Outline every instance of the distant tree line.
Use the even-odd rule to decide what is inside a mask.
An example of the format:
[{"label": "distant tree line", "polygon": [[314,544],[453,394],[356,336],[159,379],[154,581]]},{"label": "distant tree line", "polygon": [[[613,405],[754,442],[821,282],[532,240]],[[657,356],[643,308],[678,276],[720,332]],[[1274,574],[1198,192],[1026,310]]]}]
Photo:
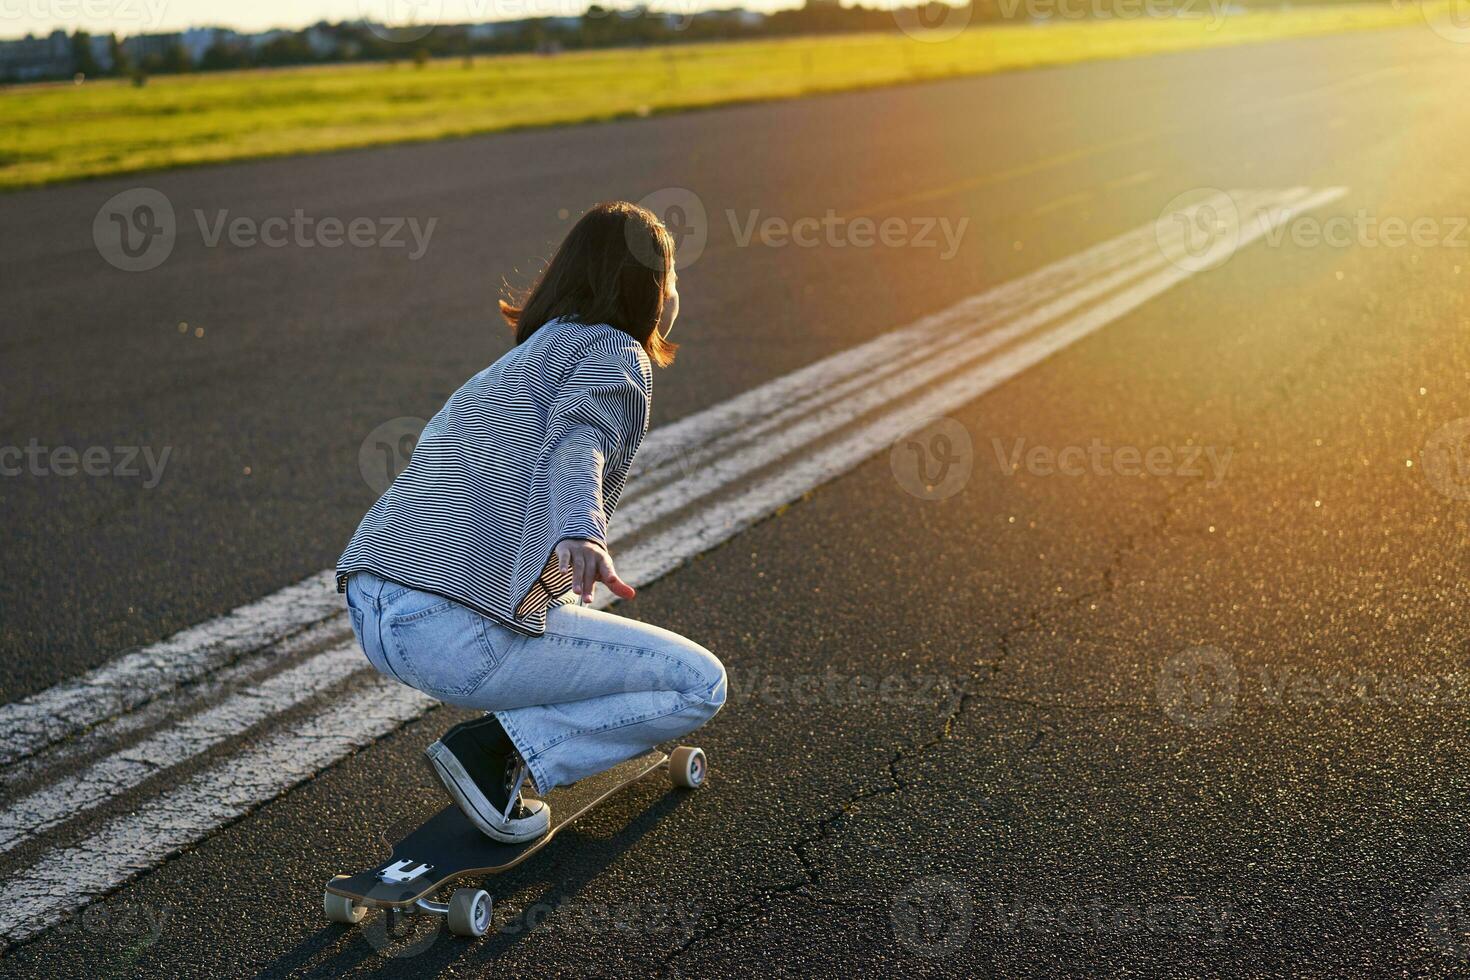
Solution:
[{"label": "distant tree line", "polygon": [[[146,75],[344,62],[414,60],[523,52],[539,52],[836,33],[897,31],[900,23],[937,24],[958,15],[971,25],[1091,16],[1135,16],[1144,3],[1154,16],[1174,8],[1186,15],[1221,4],[1240,9],[1235,0],[973,0],[958,13],[953,7],[931,2],[900,9],[842,5],[836,0],[806,0],[806,6],[764,14],[738,9],[692,11],[606,8],[594,3],[580,16],[533,18],[519,21],[435,26],[407,33],[365,22],[319,23],[299,31],[277,30],[251,35],[207,27],[174,34],[97,38],[80,31],[71,36],[68,53],[64,34],[0,43],[0,79],[111,75],[144,79]],[[690,0],[674,0],[676,7]]]}]

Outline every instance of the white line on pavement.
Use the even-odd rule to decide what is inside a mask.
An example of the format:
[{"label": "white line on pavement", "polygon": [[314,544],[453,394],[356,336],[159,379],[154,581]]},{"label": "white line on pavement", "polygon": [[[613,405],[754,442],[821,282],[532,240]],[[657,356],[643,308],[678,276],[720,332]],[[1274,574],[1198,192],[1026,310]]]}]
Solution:
[{"label": "white line on pavement", "polygon": [[[1015,345],[998,349],[969,322],[956,324],[954,309],[982,319],[987,306],[970,300],[923,322],[947,322],[969,331],[968,356],[944,355],[943,378],[915,367],[891,376],[879,396],[858,388],[850,397],[878,413],[861,421],[853,407],[827,406],[806,423],[802,438],[785,447],[784,464],[741,492],[694,509],[670,529],[633,542],[619,557],[623,571],[636,580],[649,582],[817,486],[860,464],[912,428],[917,420],[951,412],[1190,277],[1193,272],[1144,257],[1082,287],[1082,304],[1063,296],[1041,303],[1005,336]],[[6,881],[7,911],[0,911],[0,937],[13,942],[33,935],[74,908],[118,885],[433,706],[431,699],[373,676],[360,689],[317,710],[286,732],[275,733],[150,799],[133,812],[110,820],[81,842],[54,847]],[[313,694],[352,673],[357,657],[354,647],[338,647],[313,656],[263,684],[99,762],[93,776],[141,781],[132,764],[158,749],[161,765],[175,764],[191,756],[190,747],[233,724],[254,724],[299,702],[286,689],[294,684]],[[0,816],[0,834],[21,826],[27,813],[53,825],[64,804],[97,780],[83,773],[75,782],[40,790]],[[1300,191],[1276,197],[1276,204],[1241,226],[1238,247],[1243,247],[1292,215],[1337,200],[1346,189],[1334,188],[1310,194]],[[704,423],[683,425],[685,438],[702,430],[712,437],[730,428],[727,421],[760,418],[746,407],[732,415],[728,403],[711,410]],[[281,631],[290,618],[280,607],[285,590],[249,608],[271,610],[250,614],[271,630]],[[736,464],[726,476],[703,487],[704,498],[759,468]],[[99,670],[110,693],[132,689],[112,681],[127,656]],[[315,580],[335,612],[338,601],[326,572]],[[247,642],[232,628],[218,631],[238,650]],[[779,412],[782,404],[768,391],[760,402]],[[263,699],[262,713],[247,706],[250,697]],[[155,663],[151,677],[166,673]],[[722,414],[718,427],[707,420]]]}]

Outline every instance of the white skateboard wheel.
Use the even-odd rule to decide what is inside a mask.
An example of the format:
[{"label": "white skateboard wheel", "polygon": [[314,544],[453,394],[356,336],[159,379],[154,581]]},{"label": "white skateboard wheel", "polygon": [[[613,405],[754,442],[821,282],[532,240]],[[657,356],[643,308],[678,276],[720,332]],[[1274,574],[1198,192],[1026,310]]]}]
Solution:
[{"label": "white skateboard wheel", "polygon": [[492,901],[490,895],[482,889],[462,888],[453,892],[448,907],[447,916],[449,929],[453,934],[468,937],[479,937],[484,935],[488,929],[491,921]]},{"label": "white skateboard wheel", "polygon": [[688,789],[697,789],[702,785],[706,777],[708,765],[705,755],[699,747],[681,746],[674,749],[669,758],[668,768],[671,781],[675,786]]},{"label": "white skateboard wheel", "polygon": [[366,907],[355,903],[349,898],[325,891],[323,905],[325,916],[329,921],[343,924],[354,925],[361,923],[368,911]]}]

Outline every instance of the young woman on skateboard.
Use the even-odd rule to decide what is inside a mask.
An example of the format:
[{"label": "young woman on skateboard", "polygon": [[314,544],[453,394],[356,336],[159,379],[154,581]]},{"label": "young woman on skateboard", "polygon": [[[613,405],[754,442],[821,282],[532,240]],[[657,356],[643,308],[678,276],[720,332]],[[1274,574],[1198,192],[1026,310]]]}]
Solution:
[{"label": "young woman on skateboard", "polygon": [[727,694],[725,669],[708,649],[669,631],[583,606],[599,581],[624,600],[636,594],[618,575],[607,546],[607,526],[650,417],[652,364],[668,365],[676,349],[666,338],[679,312],[672,238],[654,214],[633,204],[601,204],[578,220],[522,305],[500,302],[501,313],[515,330],[516,346],[459,388],[424,428],[408,465],[362,520],[336,567],[358,641],[376,670],[448,704],[487,713],[452,728],[425,751],[430,766],[467,817],[487,836],[510,843],[534,839],[549,828],[548,804],[519,794],[528,776],[540,794],[602,771],[703,725],[721,708]]}]

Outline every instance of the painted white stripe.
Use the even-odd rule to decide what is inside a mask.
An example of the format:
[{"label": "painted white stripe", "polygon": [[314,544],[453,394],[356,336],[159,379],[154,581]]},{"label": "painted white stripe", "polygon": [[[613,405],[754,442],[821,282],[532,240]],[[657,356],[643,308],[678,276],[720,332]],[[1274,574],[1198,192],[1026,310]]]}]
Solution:
[{"label": "painted white stripe", "polygon": [[[278,734],[188,780],[130,814],[113,819],[84,842],[54,849],[7,881],[8,911],[0,910],[0,936],[12,942],[35,934],[79,903],[102,894],[347,755],[365,741],[380,736],[427,710],[434,702],[415,692],[371,675],[363,689],[320,710],[287,733]],[[893,442],[919,419],[950,412],[1190,277],[1190,272],[1172,267],[1141,277],[1119,277],[1128,284],[1077,315],[921,391],[915,400],[894,403],[894,407],[819,448],[807,443],[791,464],[726,500],[700,510],[674,528],[632,546],[620,556],[620,564],[636,581],[651,581],[704,550],[726,540],[766,514],[853,467]],[[1335,187],[1261,214],[1241,228],[1240,248],[1292,215],[1337,200],[1346,190]],[[328,654],[320,654],[295,669],[330,674]]]},{"label": "painted white stripe", "polygon": [[361,690],[308,719],[251,746],[226,765],[196,775],[130,813],[113,819],[79,843],[49,850],[37,862],[7,878],[4,889],[6,901],[0,909],[0,936],[8,943],[26,939],[54,923],[79,904],[97,898],[347,756],[372,739],[383,736],[430,709],[436,702],[413,690],[373,675]]},{"label": "painted white stripe", "polygon": [[232,692],[257,683],[282,664],[292,663],[351,636],[351,625],[344,611],[289,635],[208,674],[205,678],[156,697],[140,707],[102,723],[14,763],[0,771],[0,781],[8,788],[20,785],[32,786],[47,774],[76,768],[78,764],[102,757],[119,744],[214,703]]},{"label": "painted white stripe", "polygon": [[0,853],[7,852],[28,838],[55,827],[126,792],[165,769],[180,764],[242,734],[251,727],[288,710],[325,691],[357,668],[369,668],[355,641],[320,654],[268,678],[214,706],[93,763],[81,771],[19,800],[0,811]]},{"label": "painted white stripe", "polygon": [[[641,492],[638,480],[646,481],[655,470],[685,466],[681,455],[687,447],[702,445],[760,420],[791,405],[812,398],[854,379],[860,383],[874,371],[911,355],[924,356],[987,313],[1000,317],[1042,297],[1053,295],[1108,270],[1159,251],[1156,224],[1149,224],[1029,273],[848,350],[842,351],[647,434],[629,478],[626,502]],[[1297,189],[1280,194],[1269,192],[1238,192],[1242,211],[1258,205],[1261,200],[1277,197],[1280,206],[1301,193]],[[1201,200],[1182,212],[1188,217],[1208,202]],[[1174,234],[1180,226],[1169,223],[1165,232]]]},{"label": "painted white stripe", "polygon": [[[837,403],[797,421],[801,413],[796,407],[778,410],[758,421],[751,421],[744,430],[695,445],[683,453],[690,475],[642,497],[619,519],[618,536],[630,536],[668,514],[722,488],[819,439],[853,419],[884,404],[897,401],[974,360],[989,353],[1167,263],[1158,247],[1146,251],[1142,257],[1037,307],[999,328],[1005,316],[981,315],[963,329],[950,331],[954,340],[914,365],[881,378],[859,378],[858,387]],[[1273,196],[1269,202],[1281,206]]]},{"label": "painted white stripe", "polygon": [[7,764],[203,676],[231,660],[342,610],[340,598],[335,595],[329,570],[217,618],[182,631],[158,643],[121,656],[92,671],[31,696],[0,707],[0,765]]},{"label": "painted white stripe", "polygon": [[[128,791],[167,768],[179,765],[221,743],[228,734],[239,732],[288,709],[341,680],[346,673],[363,662],[351,645],[315,656],[200,713],[40,789],[0,811],[0,854],[34,836],[49,830]],[[1005,329],[986,334],[953,351],[958,340],[994,325],[998,316],[981,316],[968,323],[957,323],[944,335],[947,357],[930,356],[882,384],[864,383],[840,402],[727,460],[714,458],[732,448],[722,439],[700,452],[714,461],[700,471],[699,479],[677,483],[656,494],[651,502],[631,511],[635,518],[621,526],[619,538],[635,533],[649,520],[739,480],[759,467],[824,436],[850,418],[878,404],[901,397],[938,375],[1095,298],[1165,261],[1155,247],[1119,252],[1119,259],[1141,253],[1143,258],[1048,303],[1051,293],[1041,293],[1025,298],[1041,307]],[[768,418],[755,427],[759,432],[786,424],[790,409]],[[598,598],[605,604],[610,597],[601,589]],[[650,517],[636,520],[640,511]],[[933,352],[936,344],[921,348]],[[1113,264],[1105,258],[1103,269]]]},{"label": "painted white stripe", "polygon": [[[246,654],[331,615],[341,615],[341,598],[335,594],[332,570],[326,570],[258,601],[113,660],[81,676],[0,708],[0,765],[7,765],[199,678]],[[873,372],[924,358],[938,345],[953,341],[955,328],[987,310],[998,316],[1064,289],[1126,261],[1158,252],[1151,223],[1023,276],[869,342],[827,358],[647,435],[632,474],[645,478],[659,468],[682,465],[681,447],[700,445],[781,408],[838,399]],[[623,507],[647,490],[632,482]]]},{"label": "painted white stripe", "polygon": [[[973,368],[901,405],[841,439],[816,449],[804,448],[793,463],[716,507],[696,511],[676,526],[622,554],[618,560],[620,571],[630,581],[653,581],[692,557],[729,539],[755,521],[852,468],[888,446],[922,420],[951,412],[1190,277],[1194,273],[1171,266],[1116,294],[1082,314]],[[1277,208],[1243,224],[1237,246],[1241,249],[1293,215],[1335,201],[1347,192],[1334,187],[1294,201],[1289,211]]]}]

